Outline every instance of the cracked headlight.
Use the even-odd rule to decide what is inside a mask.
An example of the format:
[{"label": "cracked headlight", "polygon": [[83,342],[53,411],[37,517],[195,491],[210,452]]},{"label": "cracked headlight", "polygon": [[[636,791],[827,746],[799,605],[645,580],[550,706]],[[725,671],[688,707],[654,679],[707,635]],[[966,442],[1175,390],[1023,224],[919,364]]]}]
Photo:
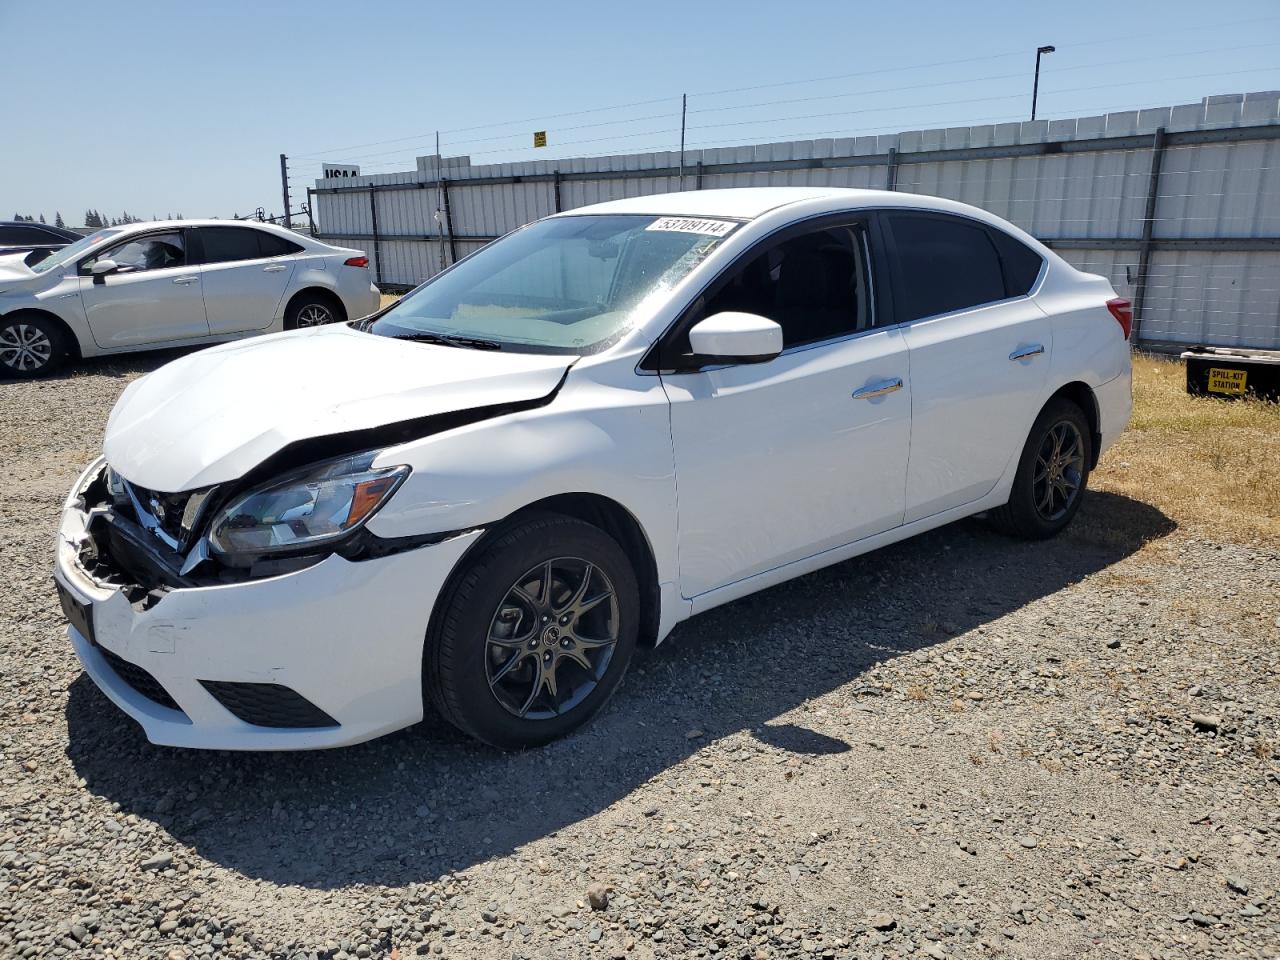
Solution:
[{"label": "cracked headlight", "polygon": [[404,465],[373,469],[370,465],[381,451],[373,451],[318,464],[247,493],[219,512],[210,527],[209,543],[213,553],[225,556],[254,556],[296,552],[338,541],[357,530],[386,502],[411,471]]}]

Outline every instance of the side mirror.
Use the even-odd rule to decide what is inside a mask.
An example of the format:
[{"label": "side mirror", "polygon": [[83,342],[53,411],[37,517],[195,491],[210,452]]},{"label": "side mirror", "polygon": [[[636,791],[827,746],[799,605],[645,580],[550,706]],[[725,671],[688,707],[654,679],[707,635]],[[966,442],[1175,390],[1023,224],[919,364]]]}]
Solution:
[{"label": "side mirror", "polygon": [[90,270],[96,284],[105,283],[105,276],[119,271],[120,267],[114,260],[108,259],[101,259],[94,262]]},{"label": "side mirror", "polygon": [[769,361],[781,353],[783,346],[783,331],[777,323],[762,316],[748,313],[727,311],[715,314],[700,321],[690,329],[689,336],[693,359],[700,364],[729,363],[760,363]]}]

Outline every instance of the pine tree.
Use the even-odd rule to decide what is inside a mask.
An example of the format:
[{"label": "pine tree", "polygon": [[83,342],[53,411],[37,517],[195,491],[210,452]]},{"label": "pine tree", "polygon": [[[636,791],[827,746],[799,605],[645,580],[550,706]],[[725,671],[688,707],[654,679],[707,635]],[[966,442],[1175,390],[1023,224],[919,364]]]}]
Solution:
[{"label": "pine tree", "polygon": [[46,224],[46,220],[44,215],[40,213],[39,218],[39,222],[42,224]]},{"label": "pine tree", "polygon": [[55,213],[55,221],[54,226],[60,228],[65,228],[65,223],[61,214],[58,210]]}]

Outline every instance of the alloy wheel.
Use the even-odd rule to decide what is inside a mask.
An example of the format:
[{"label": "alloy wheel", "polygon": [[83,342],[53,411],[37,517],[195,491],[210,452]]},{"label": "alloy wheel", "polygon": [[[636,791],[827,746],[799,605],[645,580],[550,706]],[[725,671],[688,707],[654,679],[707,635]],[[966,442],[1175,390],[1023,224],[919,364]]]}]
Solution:
[{"label": "alloy wheel", "polygon": [[47,334],[37,326],[21,323],[15,323],[0,329],[0,361],[12,369],[26,373],[32,372],[48,364],[53,354],[53,345]]},{"label": "alloy wheel", "polygon": [[309,327],[327,324],[333,321],[333,313],[329,308],[321,304],[308,304],[299,311],[297,322],[299,327]]},{"label": "alloy wheel", "polygon": [[1045,521],[1056,521],[1065,515],[1080,494],[1084,472],[1084,443],[1077,426],[1072,422],[1064,420],[1053,425],[1046,433],[1037,453],[1033,477],[1033,494],[1036,510]]},{"label": "alloy wheel", "polygon": [[607,671],[619,634],[619,607],[615,587],[601,568],[581,558],[563,557],[545,561],[527,571],[508,590],[491,621],[486,642],[486,670],[489,689],[505,710],[521,719],[542,720],[560,716],[577,706],[595,689]]}]

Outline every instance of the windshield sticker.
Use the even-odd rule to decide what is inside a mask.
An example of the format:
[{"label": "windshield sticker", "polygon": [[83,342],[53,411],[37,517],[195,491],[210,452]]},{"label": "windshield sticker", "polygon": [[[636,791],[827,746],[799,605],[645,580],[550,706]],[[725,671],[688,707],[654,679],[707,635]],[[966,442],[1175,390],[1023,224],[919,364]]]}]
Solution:
[{"label": "windshield sticker", "polygon": [[659,231],[689,233],[720,237],[728,235],[738,224],[731,221],[684,217],[660,217],[644,229],[648,231]]}]

